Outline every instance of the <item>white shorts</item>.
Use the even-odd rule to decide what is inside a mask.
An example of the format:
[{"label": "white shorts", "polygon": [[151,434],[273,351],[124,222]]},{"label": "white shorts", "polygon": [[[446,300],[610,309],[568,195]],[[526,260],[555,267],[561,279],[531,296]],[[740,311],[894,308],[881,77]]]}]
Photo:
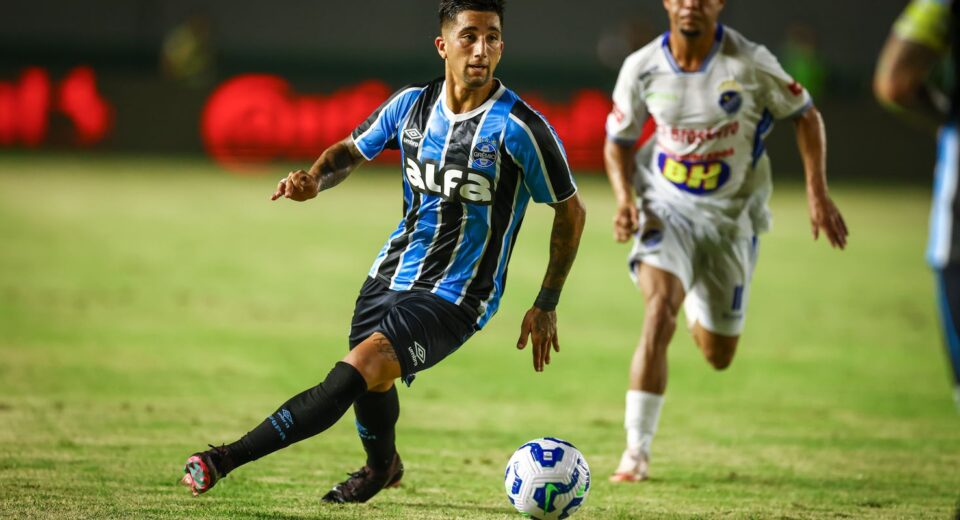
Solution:
[{"label": "white shorts", "polygon": [[698,321],[707,331],[726,336],[739,336],[743,328],[751,280],[758,253],[758,240],[756,236],[735,238],[701,238],[693,230],[694,224],[687,218],[659,209],[655,218],[641,211],[640,230],[635,237],[634,245],[629,257],[630,276],[637,282],[637,268],[642,262],[673,274],[679,278],[685,291],[684,309],[689,326]]}]

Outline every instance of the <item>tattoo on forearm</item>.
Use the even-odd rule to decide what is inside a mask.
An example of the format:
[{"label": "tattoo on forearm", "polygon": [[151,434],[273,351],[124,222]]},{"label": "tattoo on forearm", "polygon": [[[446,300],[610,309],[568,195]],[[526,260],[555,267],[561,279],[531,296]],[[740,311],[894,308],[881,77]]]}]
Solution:
[{"label": "tattoo on forearm", "polygon": [[319,192],[329,189],[337,185],[347,177],[360,162],[363,158],[356,153],[352,144],[348,141],[341,141],[328,148],[317,160],[313,167],[314,171],[319,171]]},{"label": "tattoo on forearm", "polygon": [[576,256],[584,224],[584,216],[578,201],[571,202],[576,209],[571,209],[565,206],[557,208],[550,240],[550,260],[542,286],[557,289],[562,288]]}]

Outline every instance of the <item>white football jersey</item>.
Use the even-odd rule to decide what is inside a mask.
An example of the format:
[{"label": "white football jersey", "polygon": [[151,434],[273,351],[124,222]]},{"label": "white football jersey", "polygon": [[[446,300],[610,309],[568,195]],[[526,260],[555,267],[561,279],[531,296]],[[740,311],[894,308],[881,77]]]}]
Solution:
[{"label": "white football jersey", "polygon": [[669,32],[630,55],[624,62],[613,93],[614,106],[606,125],[608,138],[629,145],[636,143],[648,118],[653,118],[657,128],[652,138],[637,154],[637,191],[644,204],[666,207],[691,219],[707,232],[718,232],[726,236],[753,235],[769,228],[767,202],[771,189],[769,163],[764,150],[763,139],[772,128],[774,120],[798,115],[813,104],[809,94],[785,72],[771,52],[761,45],[752,42],[733,30],[718,24],[714,46],[699,72],[684,72],[677,66],[669,47]]}]

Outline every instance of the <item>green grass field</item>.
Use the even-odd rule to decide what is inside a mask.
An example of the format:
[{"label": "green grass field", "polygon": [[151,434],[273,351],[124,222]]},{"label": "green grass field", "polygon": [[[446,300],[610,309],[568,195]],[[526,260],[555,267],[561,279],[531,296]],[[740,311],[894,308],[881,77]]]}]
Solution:
[{"label": "green grass field", "polygon": [[576,518],[946,518],[960,499],[960,418],[953,408],[935,314],[932,279],[923,259],[929,191],[925,188],[836,185],[833,191],[853,234],[843,254],[811,239],[800,178],[781,174],[773,202],[775,229],[763,238],[742,346],[731,369],[714,373],[682,331],[671,346],[671,380],[654,454],[653,480],[636,486],[607,483],[623,446],[622,412],[627,366],[640,326],[643,306],[624,269],[626,248],[611,241],[612,199],[602,177],[579,178],[589,213],[583,244],[558,312],[562,350],[543,374],[533,373],[529,352],[515,350],[520,319],[534,298],[546,265],[551,211],[542,205],[530,208],[511,264],[509,287],[497,318],[461,350],[402,390],[398,442],[408,472],[401,488],[384,492],[365,506],[322,506],[320,495],[363,461],[351,414],[329,431],[235,472],[208,495],[195,499],[176,484],[185,457],[205,444],[234,441],[294,393],[319,382],[343,354],[354,300],[370,264],[400,215],[399,177],[391,170],[362,169],[336,190],[306,204],[267,200],[279,175],[233,176],[202,162],[22,155],[0,158],[0,516],[17,518],[388,518],[393,519],[516,518],[502,491],[503,466],[514,449],[531,438],[550,434],[573,441],[584,453],[594,473],[591,494]]}]

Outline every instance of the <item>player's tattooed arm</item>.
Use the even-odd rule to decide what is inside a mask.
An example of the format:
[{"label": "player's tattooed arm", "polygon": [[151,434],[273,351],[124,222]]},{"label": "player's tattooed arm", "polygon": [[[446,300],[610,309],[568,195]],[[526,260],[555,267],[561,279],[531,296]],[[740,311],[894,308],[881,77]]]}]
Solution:
[{"label": "player's tattooed arm", "polygon": [[348,136],[347,138],[329,147],[317,160],[309,171],[310,175],[318,180],[318,191],[329,189],[339,184],[358,166],[365,160],[356,146],[352,138]]},{"label": "player's tattooed arm", "polygon": [[565,201],[550,205],[556,210],[550,245],[550,259],[541,292],[533,306],[528,310],[521,324],[521,335],[516,345],[519,350],[525,348],[529,337],[532,343],[533,366],[535,371],[543,371],[545,365],[550,363],[550,348],[559,353],[559,343],[555,308],[560,293],[577,253],[585,221],[585,209],[579,195],[576,194]]},{"label": "player's tattooed arm", "polygon": [[550,258],[543,284],[543,287],[559,291],[563,286],[575,259],[584,227],[586,211],[579,194],[575,194],[565,201],[550,205],[555,211],[550,243]]},{"label": "player's tattooed arm", "polygon": [[327,148],[315,162],[309,171],[297,170],[289,173],[287,177],[280,180],[271,201],[283,197],[298,201],[303,201],[313,198],[320,192],[333,187],[341,182],[358,166],[365,160],[354,143],[352,137],[347,138]]}]

